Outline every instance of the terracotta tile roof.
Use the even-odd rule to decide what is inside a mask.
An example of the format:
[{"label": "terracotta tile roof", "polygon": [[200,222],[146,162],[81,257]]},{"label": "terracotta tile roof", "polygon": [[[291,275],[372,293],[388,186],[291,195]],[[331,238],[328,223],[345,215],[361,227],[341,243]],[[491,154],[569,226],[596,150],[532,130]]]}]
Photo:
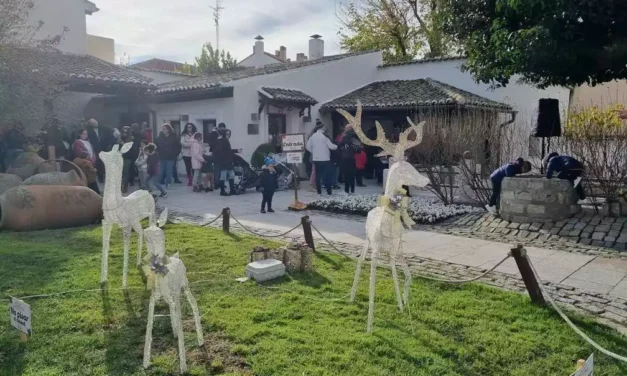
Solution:
[{"label": "terracotta tile roof", "polygon": [[299,103],[303,103],[307,104],[314,105],[318,103],[318,101],[309,95],[299,90],[291,89],[278,88],[262,87],[262,94],[267,94],[271,97],[269,98],[279,101]]},{"label": "terracotta tile roof", "polygon": [[408,61],[392,63],[384,64],[377,66],[380,68],[399,66],[406,65],[422,64],[426,63],[457,60],[462,60],[465,58],[462,56],[451,56],[447,57],[439,57],[429,58],[417,59]]},{"label": "terracotta tile roof", "polygon": [[168,71],[178,71],[184,68],[185,64],[183,63],[167,60],[156,58],[151,59],[147,60],[137,63],[130,65],[133,67],[139,68],[159,70]]},{"label": "terracotta tile roof", "polygon": [[12,49],[5,54],[0,54],[0,56],[9,56],[16,61],[22,61],[30,66],[33,72],[39,72],[68,81],[81,81],[89,83],[118,83],[131,84],[148,88],[153,86],[149,84],[152,80],[140,74],[118,65],[112,64],[89,55],[74,54],[57,51],[45,51],[27,48],[0,47],[1,48]]},{"label": "terracotta tile roof", "polygon": [[375,51],[367,51],[363,52],[327,56],[313,60],[272,64],[259,68],[252,68],[238,69],[223,73],[200,77],[183,81],[162,84],[158,86],[157,94],[162,94],[187,91],[207,89],[213,87],[220,86],[229,82],[262,75],[278,73],[286,71],[321,64],[327,63],[347,58],[374,52]]},{"label": "terracotta tile roof", "polygon": [[406,108],[445,105],[462,105],[498,109],[509,111],[513,108],[509,105],[494,101],[444,83],[427,78],[428,79],[383,81],[375,82],[354,91],[348,94],[333,100],[322,105],[322,109],[354,109],[358,100],[362,103],[364,109]]},{"label": "terracotta tile roof", "polygon": [[171,75],[187,77],[200,77],[200,75],[196,74],[187,73],[176,71],[165,70],[159,69],[152,69],[140,67],[132,65],[125,68],[136,71],[153,72],[167,74]]}]

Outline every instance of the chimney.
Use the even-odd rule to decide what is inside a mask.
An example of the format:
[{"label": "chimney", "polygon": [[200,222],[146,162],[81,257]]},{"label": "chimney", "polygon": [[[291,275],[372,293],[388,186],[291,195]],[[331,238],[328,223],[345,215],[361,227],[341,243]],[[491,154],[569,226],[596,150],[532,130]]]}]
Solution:
[{"label": "chimney", "polygon": [[303,53],[297,53],[296,57],[296,61],[299,62],[305,61],[307,60],[307,56]]},{"label": "chimney", "polygon": [[323,37],[317,34],[314,34],[309,41],[309,59],[313,60],[318,59],[324,57],[324,42],[321,38]]},{"label": "chimney", "polygon": [[255,39],[256,41],[254,47],[254,54],[263,54],[264,52],[264,41],[263,43],[264,38],[262,36],[258,35]]},{"label": "chimney", "polygon": [[286,47],[284,46],[280,46],[279,55],[279,59],[284,62],[288,61],[287,60],[287,56]]}]

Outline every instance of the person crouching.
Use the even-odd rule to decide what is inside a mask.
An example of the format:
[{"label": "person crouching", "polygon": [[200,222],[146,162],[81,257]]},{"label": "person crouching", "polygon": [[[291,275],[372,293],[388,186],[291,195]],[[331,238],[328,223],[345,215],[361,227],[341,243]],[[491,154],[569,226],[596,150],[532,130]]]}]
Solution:
[{"label": "person crouching", "polygon": [[493,188],[492,194],[488,205],[486,205],[486,209],[493,214],[497,214],[497,207],[500,197],[502,182],[506,177],[513,177],[520,174],[529,172],[531,169],[531,163],[521,158],[519,158],[515,161],[504,165],[495,170],[490,177]]},{"label": "person crouching", "polygon": [[560,155],[556,152],[552,152],[545,158],[544,163],[546,170],[546,175],[547,179],[551,179],[555,173],[556,178],[570,181],[573,185],[580,200],[584,200],[586,198],[584,189],[581,183],[580,184],[583,172],[583,166],[581,162],[570,156]]},{"label": "person crouching", "polygon": [[262,196],[261,213],[266,213],[266,204],[267,206],[267,210],[270,214],[275,212],[272,208],[272,202],[273,196],[275,192],[278,188],[278,175],[274,167],[274,161],[271,159],[266,159],[265,164],[263,167],[262,172],[260,179],[260,191],[262,191]]}]

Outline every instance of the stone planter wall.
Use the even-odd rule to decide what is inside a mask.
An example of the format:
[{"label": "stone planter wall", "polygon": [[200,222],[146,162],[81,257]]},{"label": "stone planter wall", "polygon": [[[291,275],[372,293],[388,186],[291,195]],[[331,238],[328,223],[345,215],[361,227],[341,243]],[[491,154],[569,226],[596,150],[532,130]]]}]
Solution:
[{"label": "stone planter wall", "polygon": [[569,181],[557,179],[548,179],[540,177],[517,177],[513,178],[505,178],[502,185],[500,208],[500,215],[504,220],[518,223],[557,222],[570,218],[581,211],[581,207],[578,203],[578,199],[574,189]]}]

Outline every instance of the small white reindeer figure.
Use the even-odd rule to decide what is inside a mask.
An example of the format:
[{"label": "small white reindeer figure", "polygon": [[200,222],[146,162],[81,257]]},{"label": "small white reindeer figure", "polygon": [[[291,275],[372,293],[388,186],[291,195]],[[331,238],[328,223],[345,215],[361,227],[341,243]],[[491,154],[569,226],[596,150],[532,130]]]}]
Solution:
[{"label": "small white reindeer figure", "polygon": [[151,224],[155,222],[155,202],[153,197],[148,191],[142,190],[136,191],[126,197],[122,197],[121,188],[123,165],[123,159],[122,155],[130,150],[132,143],[126,143],[121,147],[116,144],[110,152],[100,152],[99,156],[105,165],[106,176],[103,199],[103,210],[104,218],[102,224],[103,239],[102,248],[101,283],[107,282],[108,276],[108,257],[112,227],[116,223],[123,231],[124,256],[123,265],[123,280],[122,287],[126,290],[127,282],[129,252],[132,229],[138,233],[137,266],[141,265],[143,234],[141,222],[144,218],[149,218]]},{"label": "small white reindeer figure", "polygon": [[[374,317],[375,281],[376,277],[376,258],[381,253],[386,252],[389,258],[399,310],[403,311],[403,305],[408,304],[411,281],[411,273],[401,248],[403,224],[409,228],[414,223],[409,216],[407,209],[409,200],[402,186],[423,187],[430,183],[429,179],[423,176],[409,163],[405,161],[404,155],[406,150],[418,145],[422,142],[422,133],[424,122],[416,125],[408,117],[408,121],[411,126],[400,135],[398,143],[394,144],[387,140],[381,124],[376,121],[377,135],[376,141],[369,139],[364,133],[361,127],[362,106],[358,101],[356,114],[354,117],[344,110],[338,110],[347,120],[363,143],[368,145],[382,148],[382,152],[377,156],[391,156],[391,166],[389,170],[384,196],[379,197],[379,206],[373,209],[368,213],[366,225],[366,241],[359,258],[349,301],[354,302],[358,286],[362,266],[369,248],[372,248],[369,295],[369,307],[367,331],[372,332]],[[405,276],[405,284],[403,298],[401,295],[396,266],[397,260],[401,263]],[[413,132],[417,133],[414,141],[410,141],[408,137]]]},{"label": "small white reindeer figure", "polygon": [[186,358],[181,313],[181,291],[184,292],[193,312],[199,346],[203,346],[203,336],[199,312],[197,303],[190,290],[185,267],[179,257],[178,253],[171,257],[166,256],[165,235],[162,229],[167,220],[167,210],[164,210],[157,224],[153,224],[144,231],[147,243],[148,253],[145,259],[148,264],[143,267],[148,279],[148,287],[151,291],[147,327],[146,332],[143,365],[146,369],[150,365],[153,323],[154,319],[154,311],[156,302],[163,298],[169,306],[171,322],[174,335],[178,340],[180,367],[182,373],[187,372]]}]

